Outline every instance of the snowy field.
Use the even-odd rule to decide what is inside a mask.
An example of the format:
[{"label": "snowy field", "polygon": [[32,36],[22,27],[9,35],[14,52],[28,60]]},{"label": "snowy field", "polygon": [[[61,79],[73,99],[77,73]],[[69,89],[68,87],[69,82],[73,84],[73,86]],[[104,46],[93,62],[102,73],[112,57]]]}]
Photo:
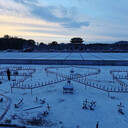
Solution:
[{"label": "snowy field", "polygon": [[[0,81],[2,82],[0,85],[0,99],[3,98],[3,100],[0,104],[0,123],[8,123],[11,119],[11,124],[15,124],[24,125],[28,127],[32,127],[36,128],[38,127],[49,128],[96,128],[97,120],[99,123],[99,128],[118,128],[122,127],[123,128],[127,128],[128,124],[128,103],[127,99],[128,95],[127,93],[110,93],[110,96],[108,98],[108,93],[97,89],[92,87],[87,86],[85,90],[85,85],[71,80],[74,88],[74,94],[63,93],[63,87],[67,81],[59,82],[49,85],[38,88],[32,90],[32,95],[31,90],[27,90],[18,88],[14,88],[12,94],[10,85],[19,80],[24,78],[25,76],[20,75],[15,76],[11,76],[11,81],[8,81],[7,76],[0,75]],[[62,66],[36,65],[23,65],[22,64],[22,69],[19,68],[18,73],[21,74],[29,74],[31,71],[24,68],[35,69],[37,70],[32,75],[32,76],[23,81],[23,84],[27,85],[28,84],[33,84],[46,83],[43,81],[53,81],[59,79],[60,76],[54,75],[60,73],[64,76],[69,76],[71,75],[70,71],[73,70],[75,76],[81,76],[84,74],[88,74],[100,69],[100,73],[95,75],[91,75],[86,77],[86,81],[88,81],[103,85],[103,86],[113,88],[118,88],[122,86],[116,81],[113,82],[113,78],[111,74],[110,75],[110,70],[118,70],[116,69],[124,70],[128,69],[128,67],[122,66],[88,66],[83,68],[80,66],[68,66],[60,67]],[[42,118],[42,122],[41,126],[30,126],[29,121],[35,118],[37,119]],[[114,76],[128,76],[127,72],[114,72]],[[118,112],[118,106],[122,101],[124,115]],[[94,107],[94,110],[90,110],[89,105],[92,100],[96,102],[96,107]],[[87,99],[89,103],[87,105],[87,109],[82,109],[84,100]],[[9,65],[0,65],[0,71],[4,71]],[[18,104],[23,98],[23,102],[24,103],[20,104],[19,108],[15,108],[14,104]],[[49,112],[47,116],[42,115],[48,108],[48,104],[51,108],[47,111]],[[51,72],[54,72],[54,74],[46,73],[46,67],[50,67],[47,69]],[[127,79],[120,79],[127,85],[128,80]],[[7,107],[7,111],[1,119],[1,116],[6,110]],[[10,65],[15,67],[20,67],[20,65]],[[43,99],[45,99],[45,103],[41,104]],[[12,74],[14,68],[10,68]],[[79,57],[74,54],[73,57]]]},{"label": "snowy field", "polygon": [[128,53],[12,53],[14,52],[7,53],[1,52],[0,55],[0,59],[55,59],[70,60],[128,60]]}]

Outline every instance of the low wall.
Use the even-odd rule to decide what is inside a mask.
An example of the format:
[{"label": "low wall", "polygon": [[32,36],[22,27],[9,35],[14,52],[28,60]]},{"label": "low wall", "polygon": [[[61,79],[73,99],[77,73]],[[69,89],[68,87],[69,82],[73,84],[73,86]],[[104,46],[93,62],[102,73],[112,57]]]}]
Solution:
[{"label": "low wall", "polygon": [[0,64],[29,64],[44,65],[101,65],[108,66],[106,65],[124,66],[128,66],[128,60],[51,60],[43,59],[45,60],[37,59],[0,59]]}]

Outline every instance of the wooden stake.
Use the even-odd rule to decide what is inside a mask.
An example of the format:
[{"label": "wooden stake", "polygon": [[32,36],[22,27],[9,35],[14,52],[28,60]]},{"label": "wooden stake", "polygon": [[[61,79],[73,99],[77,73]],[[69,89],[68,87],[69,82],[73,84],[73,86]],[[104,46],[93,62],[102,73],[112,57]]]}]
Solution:
[{"label": "wooden stake", "polygon": [[110,97],[110,93],[108,91],[108,97]]},{"label": "wooden stake", "polygon": [[13,93],[12,88],[11,86],[11,93]]},{"label": "wooden stake", "polygon": [[31,95],[32,93],[32,87],[31,89]]}]

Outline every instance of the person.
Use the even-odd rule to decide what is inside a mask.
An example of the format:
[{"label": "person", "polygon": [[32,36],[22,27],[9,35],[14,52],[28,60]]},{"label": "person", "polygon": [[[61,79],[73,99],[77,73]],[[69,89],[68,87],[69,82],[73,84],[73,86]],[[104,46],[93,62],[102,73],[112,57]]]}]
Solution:
[{"label": "person", "polygon": [[97,128],[99,128],[99,122],[97,122],[96,127]]},{"label": "person", "polygon": [[8,80],[10,80],[10,75],[11,73],[9,69],[7,69],[7,72]]}]

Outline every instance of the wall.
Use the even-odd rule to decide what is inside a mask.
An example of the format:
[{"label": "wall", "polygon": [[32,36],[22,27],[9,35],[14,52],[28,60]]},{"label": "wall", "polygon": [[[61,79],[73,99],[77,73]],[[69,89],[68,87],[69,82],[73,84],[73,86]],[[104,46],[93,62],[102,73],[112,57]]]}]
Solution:
[{"label": "wall", "polygon": [[123,60],[119,61],[121,60],[48,60],[32,59],[0,59],[0,64],[32,64],[47,65],[102,65],[106,66],[108,65],[123,66],[128,66],[128,61]]}]

